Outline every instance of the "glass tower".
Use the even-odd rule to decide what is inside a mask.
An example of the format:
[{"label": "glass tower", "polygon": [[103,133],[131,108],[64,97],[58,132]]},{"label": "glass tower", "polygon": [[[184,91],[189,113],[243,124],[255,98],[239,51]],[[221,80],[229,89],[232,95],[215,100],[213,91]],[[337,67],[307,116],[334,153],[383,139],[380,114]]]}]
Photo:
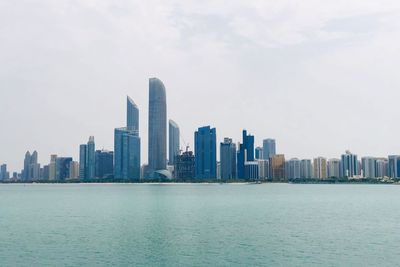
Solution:
[{"label": "glass tower", "polygon": [[172,121],[174,120],[169,120],[169,163],[170,165],[174,165],[176,156],[179,155],[180,143],[180,131],[179,127],[176,122]]}]

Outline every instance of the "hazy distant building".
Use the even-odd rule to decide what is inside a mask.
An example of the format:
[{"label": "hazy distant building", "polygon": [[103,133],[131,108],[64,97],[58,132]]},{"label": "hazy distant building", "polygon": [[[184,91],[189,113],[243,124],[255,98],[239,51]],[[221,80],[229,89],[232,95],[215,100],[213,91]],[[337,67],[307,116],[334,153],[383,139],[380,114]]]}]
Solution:
[{"label": "hazy distant building", "polygon": [[221,175],[221,179],[223,180],[227,180],[236,179],[236,146],[230,138],[225,138],[223,143],[220,144],[220,155]]},{"label": "hazy distant building", "polygon": [[242,135],[242,144],[239,144],[239,148],[237,156],[237,172],[238,178],[245,179],[246,179],[245,170],[245,163],[254,161],[254,136],[250,135],[248,135],[246,130],[243,130]]},{"label": "hazy distant building", "polygon": [[2,164],[0,167],[0,181],[4,181],[9,179],[10,177],[9,172],[7,170],[7,166],[6,164]]},{"label": "hazy distant building", "polygon": [[56,162],[56,180],[59,181],[64,181],[70,177],[70,163],[73,161],[71,157],[57,157]]},{"label": "hazy distant building", "polygon": [[314,178],[322,180],[327,179],[327,162],[326,158],[320,157],[314,159],[313,167],[314,169]]},{"label": "hazy distant building", "polygon": [[361,161],[362,163],[362,169],[363,177],[366,178],[376,178],[376,158],[370,157],[363,157]]},{"label": "hazy distant building", "polygon": [[95,177],[99,179],[109,178],[113,177],[114,171],[114,161],[113,163],[114,157],[114,153],[111,151],[101,150],[97,150],[95,153]]},{"label": "hazy distant building", "polygon": [[24,168],[22,172],[22,179],[25,181],[30,181],[39,180],[40,178],[40,164],[38,164],[38,155],[37,151],[34,151],[31,155],[29,151],[27,151],[25,155],[24,164]]},{"label": "hazy distant building", "polygon": [[127,97],[127,124],[126,126],[129,130],[139,132],[139,110],[137,106],[133,100],[128,96]]},{"label": "hazy distant building", "polygon": [[359,163],[357,157],[357,155],[353,154],[349,151],[345,151],[347,152],[341,156],[341,175],[342,177],[351,178],[356,177],[358,174],[359,176]]},{"label": "hazy distant building", "polygon": [[379,178],[383,178],[388,176],[388,160],[383,158],[380,158],[376,159],[376,177]]},{"label": "hazy distant building", "polygon": [[94,137],[90,136],[88,143],[80,145],[80,158],[79,163],[80,167],[79,174],[79,178],[82,180],[91,180],[95,178],[95,146]]},{"label": "hazy distant building", "polygon": [[175,179],[179,181],[184,181],[193,180],[195,177],[195,156],[194,156],[192,151],[187,151],[175,157],[175,165],[174,169]]},{"label": "hazy distant building", "polygon": [[261,159],[256,162],[258,162],[259,172],[259,178],[262,180],[267,180],[269,177],[269,171],[270,173],[269,166],[269,161],[264,159]]},{"label": "hazy distant building", "polygon": [[388,171],[389,177],[396,179],[400,177],[400,156],[398,155],[390,155],[388,158]]},{"label": "hazy distant building", "polygon": [[271,157],[276,155],[276,141],[273,139],[267,139],[263,140],[263,159],[270,159]]},{"label": "hazy distant building", "polygon": [[328,177],[331,178],[339,178],[341,177],[340,173],[340,167],[341,162],[340,159],[329,159],[328,164]]},{"label": "hazy distant building", "polygon": [[301,161],[297,158],[293,158],[288,161],[288,168],[286,171],[288,175],[287,176],[288,179],[297,179],[301,178],[301,174],[300,169],[301,171],[300,165],[301,167]]},{"label": "hazy distant building", "polygon": [[174,161],[176,156],[179,155],[180,149],[180,130],[178,124],[172,120],[169,120],[169,163],[170,165],[174,165]]},{"label": "hazy distant building", "polygon": [[138,181],[140,180],[141,164],[141,144],[140,146],[141,141],[136,130],[130,130],[127,128],[117,128],[114,132],[114,178],[118,180],[129,180]]},{"label": "hazy distant building", "polygon": [[274,155],[270,157],[270,175],[272,180],[278,182],[283,182],[286,180],[285,177],[285,156],[283,155],[281,155],[277,154],[279,155]]},{"label": "hazy distant building", "polygon": [[[159,79],[155,78],[151,78],[149,81],[149,118],[148,159],[149,169],[151,173],[152,173],[159,170],[166,170],[167,165],[166,162],[167,154],[166,156],[167,142],[166,143],[167,135],[167,115],[166,92],[164,85]],[[152,174],[149,175],[153,176]]]},{"label": "hazy distant building", "polygon": [[263,149],[262,147],[259,147],[255,148],[255,158],[256,160],[260,160],[263,159]]},{"label": "hazy distant building", "polygon": [[69,175],[68,179],[74,179],[74,180],[79,178],[80,171],[79,167],[79,163],[75,161],[71,161],[70,163],[69,170]]},{"label": "hazy distant building", "polygon": [[49,180],[52,181],[56,180],[56,163],[57,155],[52,155],[50,156],[49,173]]},{"label": "hazy distant building", "polygon": [[44,165],[42,171],[41,178],[46,181],[50,180],[49,179],[49,172],[50,166],[48,165]]},{"label": "hazy distant building", "polygon": [[246,161],[245,164],[245,176],[244,178],[249,181],[254,181],[259,180],[259,165],[257,161]]},{"label": "hazy distant building", "polygon": [[313,170],[312,163],[310,159],[302,159],[300,163],[300,178],[303,179],[311,179],[313,175]]},{"label": "hazy distant building", "polygon": [[216,129],[214,128],[211,129],[209,125],[198,129],[195,133],[195,158],[196,156],[195,165],[196,179],[217,179],[217,172],[216,141]]}]

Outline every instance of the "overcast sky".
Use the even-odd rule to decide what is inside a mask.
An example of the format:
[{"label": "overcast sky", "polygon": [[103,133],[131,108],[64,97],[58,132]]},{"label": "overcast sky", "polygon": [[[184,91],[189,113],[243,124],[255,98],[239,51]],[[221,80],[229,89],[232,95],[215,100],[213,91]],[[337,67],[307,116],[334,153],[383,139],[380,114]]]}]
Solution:
[{"label": "overcast sky", "polygon": [[90,135],[95,135],[97,148],[113,149],[113,128],[126,125],[126,95],[131,96],[140,108],[143,163],[147,162],[148,77],[159,77],[167,87],[168,115],[180,125],[184,140],[193,146],[193,133],[198,126],[209,125],[217,128],[218,142],[228,135],[240,142],[241,130],[245,128],[256,137],[257,145],[265,138],[277,138],[277,152],[286,154],[287,158],[337,157],[347,149],[359,155],[386,156],[390,154],[400,154],[400,74],[400,2],[383,0],[348,0],[344,1],[290,0],[240,0],[167,1],[103,0],[0,0],[0,163],[8,163],[12,171],[21,169],[25,152],[37,150],[41,164],[48,164],[50,154],[78,157],[79,144],[86,142]]}]

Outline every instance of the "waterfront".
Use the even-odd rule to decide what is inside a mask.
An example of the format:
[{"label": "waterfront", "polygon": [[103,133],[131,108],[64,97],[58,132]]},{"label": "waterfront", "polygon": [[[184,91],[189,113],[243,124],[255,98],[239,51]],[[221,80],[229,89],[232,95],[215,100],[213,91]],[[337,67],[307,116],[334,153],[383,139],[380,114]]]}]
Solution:
[{"label": "waterfront", "polygon": [[15,185],[0,185],[0,266],[7,266],[192,266],[395,266],[400,260],[398,252],[400,211],[397,204],[400,200],[400,187],[381,185],[304,185],[282,184],[196,184],[110,184],[74,185],[19,184]]}]

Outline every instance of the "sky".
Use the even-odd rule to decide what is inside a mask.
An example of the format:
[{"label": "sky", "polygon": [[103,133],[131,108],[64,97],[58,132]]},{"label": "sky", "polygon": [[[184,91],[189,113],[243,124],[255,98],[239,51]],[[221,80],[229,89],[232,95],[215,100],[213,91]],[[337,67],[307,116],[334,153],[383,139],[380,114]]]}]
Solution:
[{"label": "sky", "polygon": [[0,163],[7,163],[11,171],[21,170],[25,151],[37,150],[41,164],[48,164],[51,154],[74,157],[78,161],[79,144],[86,142],[94,134],[97,148],[113,150],[113,130],[126,124],[126,95],[130,96],[140,108],[140,134],[142,138],[142,163],[147,163],[148,78],[157,77],[163,81],[167,90],[168,117],[180,125],[183,142],[193,147],[193,133],[199,126],[209,125],[216,127],[218,142],[229,136],[239,142],[243,128],[255,136],[257,145],[261,145],[264,138],[276,138],[277,152],[286,154],[286,158],[338,157],[347,149],[360,156],[386,156],[390,154],[400,154],[399,124],[400,82],[399,68],[400,56],[400,2],[385,0],[326,0],[229,0],[176,1],[172,0],[0,0]]}]

